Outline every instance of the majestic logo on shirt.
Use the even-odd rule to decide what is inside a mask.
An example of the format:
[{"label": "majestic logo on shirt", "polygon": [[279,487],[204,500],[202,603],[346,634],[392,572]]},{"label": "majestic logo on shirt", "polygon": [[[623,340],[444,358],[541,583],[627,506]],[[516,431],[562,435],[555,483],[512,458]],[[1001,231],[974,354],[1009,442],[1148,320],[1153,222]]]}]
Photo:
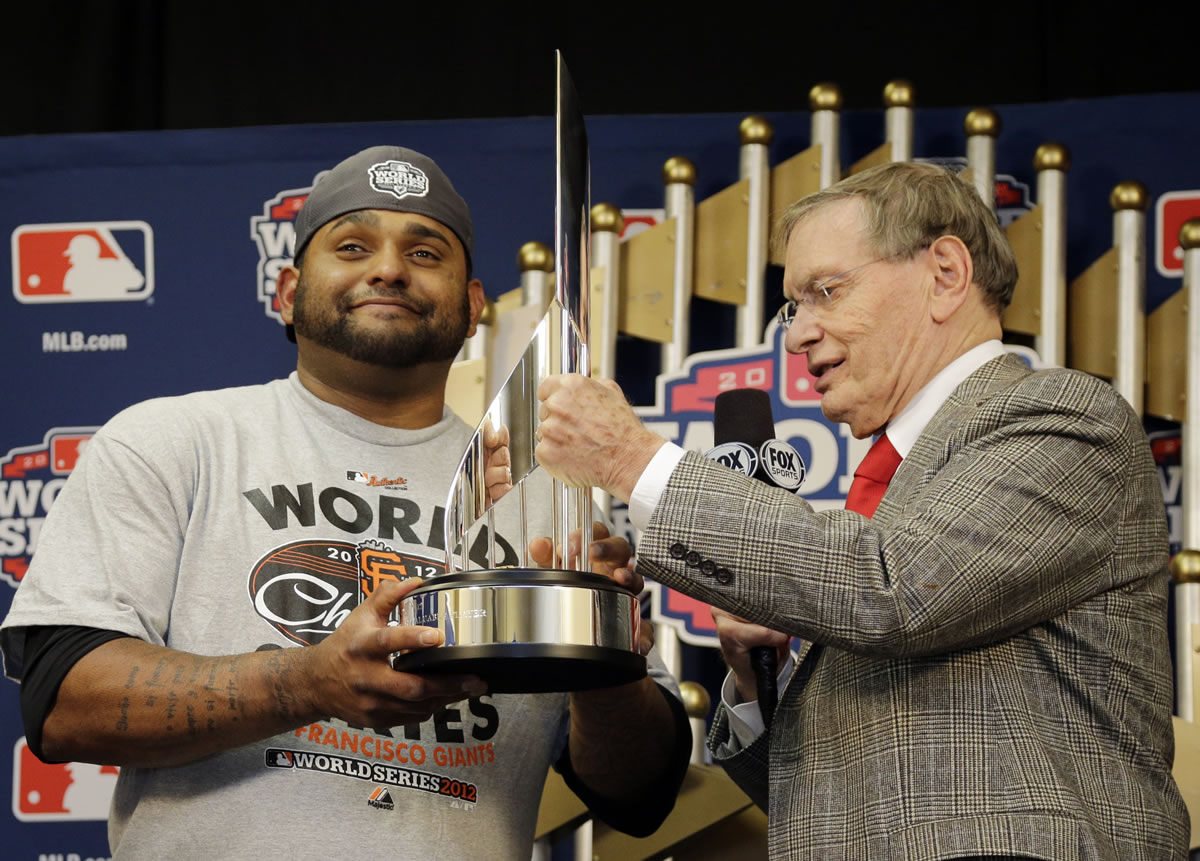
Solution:
[{"label": "majestic logo on shirt", "polygon": [[409,196],[423,197],[427,194],[429,185],[428,178],[424,172],[410,163],[396,160],[389,160],[372,165],[368,170],[370,186],[377,191],[391,194],[400,199]]},{"label": "majestic logo on shirt", "polygon": [[357,544],[337,540],[292,542],[275,548],[253,566],[248,581],[249,596],[258,615],[290,639],[305,645],[317,644],[334,631],[358,604],[384,580],[402,580],[415,576],[428,577],[444,573],[444,563],[393,550],[381,541],[371,539]]},{"label": "majestic logo on shirt", "polygon": [[153,230],[145,221],[101,221],[91,222],[21,225],[12,232],[13,295],[23,304],[142,300],[154,293]]},{"label": "majestic logo on shirt", "polygon": [[98,428],[92,427],[51,428],[41,444],[12,448],[0,461],[0,577],[14,587],[23,579],[35,548],[36,541],[46,515],[69,475],[83,455],[89,440]]},{"label": "majestic logo on shirt", "polygon": [[394,810],[394,803],[390,793],[384,786],[377,786],[368,798],[367,805],[379,809],[390,810]]},{"label": "majestic logo on shirt", "polygon": [[371,487],[393,487],[399,489],[407,489],[407,479],[403,477],[387,478],[371,475],[370,473],[359,471],[347,470],[347,480]]}]

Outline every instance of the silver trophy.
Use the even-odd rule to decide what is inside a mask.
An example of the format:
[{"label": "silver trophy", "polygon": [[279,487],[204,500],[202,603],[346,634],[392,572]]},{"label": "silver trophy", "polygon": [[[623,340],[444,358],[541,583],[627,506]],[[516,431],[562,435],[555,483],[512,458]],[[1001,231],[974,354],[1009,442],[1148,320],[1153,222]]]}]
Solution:
[{"label": "silver trophy", "polygon": [[[562,373],[588,374],[589,226],[589,170],[586,131],[575,90],[560,53],[557,58],[555,264],[557,292],[520,361],[487,410],[458,466],[445,506],[446,574],[431,578],[401,603],[400,624],[437,627],[446,635],[443,647],[398,655],[393,666],[406,672],[474,674],[486,680],[492,693],[571,691],[618,685],[645,677],[646,661],[638,652],[639,605],[636,595],[606,577],[590,573],[587,553],[593,514],[590,488],[569,488],[552,479],[540,491],[532,486],[548,476],[539,472],[534,450],[538,420],[537,387],[546,376]],[[529,568],[528,552],[531,508],[542,513],[547,507],[554,557],[581,570]],[[518,567],[496,567],[496,517],[502,504],[516,509],[520,542]],[[488,485],[488,466],[495,463],[499,448],[487,444],[493,433],[505,433],[512,488],[501,494]],[[487,568],[471,569],[469,555],[482,542],[486,545]],[[580,532],[578,558],[568,558],[569,535]]]}]

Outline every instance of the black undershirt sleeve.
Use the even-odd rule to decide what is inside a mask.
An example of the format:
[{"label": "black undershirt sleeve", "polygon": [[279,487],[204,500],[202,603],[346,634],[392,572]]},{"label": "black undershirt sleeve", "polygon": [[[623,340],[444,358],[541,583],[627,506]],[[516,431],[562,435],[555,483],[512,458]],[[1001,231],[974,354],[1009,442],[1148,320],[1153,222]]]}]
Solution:
[{"label": "black undershirt sleeve", "polygon": [[669,757],[666,771],[657,781],[644,787],[636,795],[621,799],[613,799],[593,793],[575,773],[571,764],[568,743],[556,765],[566,784],[587,806],[592,814],[614,829],[638,837],[645,837],[655,832],[673,809],[679,789],[687,772],[692,746],[691,726],[683,705],[678,698],[660,685],[656,686],[670,707],[675,724],[674,745]]},{"label": "black undershirt sleeve", "polygon": [[129,636],[118,632],[81,626],[36,626],[25,629],[24,672],[21,681],[21,710],[28,747],[36,756],[46,762],[42,749],[42,730],[45,719],[54,705],[60,685],[68,672],[79,659],[105,642]]}]

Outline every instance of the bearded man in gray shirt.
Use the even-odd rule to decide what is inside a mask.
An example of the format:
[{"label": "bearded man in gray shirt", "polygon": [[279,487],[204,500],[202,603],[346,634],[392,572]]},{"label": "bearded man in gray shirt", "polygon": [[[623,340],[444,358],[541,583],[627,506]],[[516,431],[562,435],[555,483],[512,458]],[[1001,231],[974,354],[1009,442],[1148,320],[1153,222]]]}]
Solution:
[{"label": "bearded man in gray shirt", "polygon": [[[484,308],[483,285],[470,275],[473,229],[467,206],[432,159],[410,150],[376,146],[343,161],[317,183],[297,219],[296,266],[283,270],[277,285],[281,314],[298,346],[298,369],[285,381],[145,402],[125,410],[100,430],[48,516],[37,553],[0,632],[7,674],[22,683],[22,706],[30,749],[47,761],[77,760],[122,766],[108,828],[117,858],[220,857],[530,857],[540,791],[551,763],[600,818],[633,834],[651,833],[669,811],[686,766],[691,736],[675,685],[652,652],[649,678],[613,689],[570,694],[490,695],[478,677],[424,677],[391,669],[392,653],[441,645],[438,629],[388,625],[397,604],[426,576],[444,569],[440,503],[472,431],[443,404],[448,370]],[[631,586],[628,544],[600,533],[591,550],[597,569]],[[498,517],[495,538],[506,564],[521,533],[515,524]]]}]

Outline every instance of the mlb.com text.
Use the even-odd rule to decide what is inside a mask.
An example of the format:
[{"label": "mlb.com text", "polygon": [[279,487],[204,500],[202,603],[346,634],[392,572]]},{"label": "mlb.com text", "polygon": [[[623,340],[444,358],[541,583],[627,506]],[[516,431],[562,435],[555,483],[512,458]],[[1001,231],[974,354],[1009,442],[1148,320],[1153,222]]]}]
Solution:
[{"label": "mlb.com text", "polygon": [[42,348],[44,353],[57,352],[123,351],[127,349],[128,342],[127,335],[123,333],[109,334],[96,334],[88,335],[81,331],[42,332]]}]

